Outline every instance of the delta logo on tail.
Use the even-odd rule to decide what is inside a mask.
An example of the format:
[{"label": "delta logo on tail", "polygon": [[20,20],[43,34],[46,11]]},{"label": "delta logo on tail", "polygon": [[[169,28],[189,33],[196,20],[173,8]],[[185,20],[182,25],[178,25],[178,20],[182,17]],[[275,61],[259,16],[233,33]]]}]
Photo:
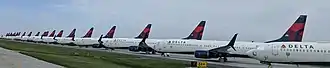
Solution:
[{"label": "delta logo on tail", "polygon": [[182,39],[192,39],[201,40],[203,35],[205,25],[206,21],[201,21],[199,24],[188,37]]},{"label": "delta logo on tail", "polygon": [[36,32],[38,33],[34,36],[39,36],[40,32]]},{"label": "delta logo on tail", "polygon": [[49,37],[54,37],[56,30],[53,30],[51,34],[50,33]]},{"label": "delta logo on tail", "polygon": [[93,26],[91,29],[90,27],[90,30],[85,34],[86,35],[81,38],[90,38],[92,35],[94,28]]},{"label": "delta logo on tail", "polygon": [[148,38],[151,28],[152,24],[148,24],[145,28],[141,33],[139,33],[141,34],[134,38],[145,38],[143,37]]},{"label": "delta logo on tail", "polygon": [[303,48],[308,49],[306,48],[310,49],[314,49],[314,46],[312,45],[306,45],[296,44],[292,44],[286,45],[284,44],[280,47],[283,48]]},{"label": "delta logo on tail", "polygon": [[15,36],[19,36],[21,33],[22,32],[18,32]]},{"label": "delta logo on tail", "polygon": [[304,29],[307,18],[307,15],[300,15],[299,17],[294,23],[285,33],[281,38],[274,40],[266,42],[264,43],[277,42],[301,42],[303,37]]},{"label": "delta logo on tail", "polygon": [[44,32],[42,36],[48,36],[49,31],[45,31],[47,32]]},{"label": "delta logo on tail", "polygon": [[73,29],[69,35],[66,37],[74,37],[75,35],[76,29]]},{"label": "delta logo on tail", "polygon": [[21,37],[25,36],[26,32],[23,32],[23,33]]},{"label": "delta logo on tail", "polygon": [[41,39],[43,39],[43,36],[48,36],[49,31],[45,31],[41,36]]},{"label": "delta logo on tail", "polygon": [[113,38],[115,30],[116,30],[116,26],[113,26],[108,32],[109,33],[105,34],[107,35],[102,38]]},{"label": "delta logo on tail", "polygon": [[62,30],[55,36],[58,37],[62,37],[63,33],[63,30]]},{"label": "delta logo on tail", "polygon": [[31,32],[26,36],[29,36],[29,38],[32,34],[32,32]]}]

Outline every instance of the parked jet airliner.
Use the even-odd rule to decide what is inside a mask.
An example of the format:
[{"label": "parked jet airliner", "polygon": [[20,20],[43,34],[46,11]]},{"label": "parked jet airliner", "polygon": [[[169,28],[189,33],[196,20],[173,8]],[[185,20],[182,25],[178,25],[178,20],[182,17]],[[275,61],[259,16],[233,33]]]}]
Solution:
[{"label": "parked jet airliner", "polygon": [[39,37],[41,36],[39,36],[40,32],[38,32],[33,36],[32,36],[26,40],[29,42],[33,42],[33,39]]},{"label": "parked jet airliner", "polygon": [[56,30],[53,30],[50,34],[49,36],[44,36],[40,37],[41,41],[41,43],[46,43],[47,45],[50,41],[51,42],[52,39],[55,35]]},{"label": "parked jet airliner", "polygon": [[253,49],[245,53],[247,54],[251,57],[260,61],[260,63],[269,64],[267,65],[271,66],[271,63],[280,63],[299,64],[311,64],[324,65],[328,65],[330,62],[330,58],[329,60],[330,54],[330,43],[326,43],[308,42],[275,42],[277,43],[262,44],[264,45],[257,48],[258,49]]},{"label": "parked jet airliner", "polygon": [[49,33],[49,31],[45,31],[41,36],[35,36],[34,38],[30,38],[34,41],[32,42],[38,43],[42,43],[43,42],[42,39],[43,37],[47,37]]},{"label": "parked jet airliner", "polygon": [[[130,51],[146,51],[148,54],[150,50],[151,51],[154,53],[154,49],[153,51],[151,48],[143,46],[137,46],[142,39],[140,39],[144,37],[148,38],[150,32],[151,26],[151,24],[148,24],[145,29],[141,32],[139,36],[134,39],[128,38],[115,38],[111,40],[107,40],[105,41],[105,45],[110,48],[125,48],[123,49],[129,48]],[[201,21],[197,27],[195,29],[188,37],[184,38],[181,39],[194,39],[201,40],[202,38],[203,33],[204,29],[204,28],[206,21]],[[150,45],[155,45],[158,40],[163,40],[161,39],[148,39],[147,43],[150,43]],[[151,41],[152,40],[154,41]]]},{"label": "parked jet airliner", "polygon": [[[105,47],[103,46],[99,46],[100,42],[99,44],[100,41],[99,40],[100,38],[82,38],[78,39],[75,39],[75,42],[74,43],[79,46],[83,46],[87,47],[92,46],[90,47],[96,48]],[[101,38],[108,38],[113,38],[114,33],[116,28],[116,26],[113,26],[108,32],[106,36],[102,37],[101,35]]]},{"label": "parked jet airliner", "polygon": [[[233,49],[224,49],[223,46],[227,44],[223,43],[227,41],[220,41],[200,40],[172,40],[171,39],[167,40],[159,41],[156,46],[148,45],[148,46],[161,53],[183,53],[194,54],[196,58],[216,58],[220,57],[219,60],[222,60],[227,61],[227,58],[225,57],[248,57],[250,56],[246,55],[246,52],[252,49],[256,49],[260,44],[264,44],[264,43],[252,42],[236,42],[235,47],[234,45]],[[298,19],[295,22],[281,38],[272,41],[266,42],[266,43],[275,42],[293,42],[291,41],[297,42],[301,42],[303,36],[304,26],[306,21],[307,15],[300,15]]]},{"label": "parked jet airliner", "polygon": [[73,38],[75,35],[76,29],[73,29],[69,35],[65,37],[60,37],[56,38],[56,43],[58,43],[62,45],[74,45],[73,42],[74,39]]},{"label": "parked jet airliner", "polygon": [[47,42],[51,44],[59,44],[59,43],[55,41],[57,41],[56,37],[62,37],[63,33],[63,30],[61,30],[58,34],[51,39],[46,40],[48,41],[45,40],[44,42]]}]

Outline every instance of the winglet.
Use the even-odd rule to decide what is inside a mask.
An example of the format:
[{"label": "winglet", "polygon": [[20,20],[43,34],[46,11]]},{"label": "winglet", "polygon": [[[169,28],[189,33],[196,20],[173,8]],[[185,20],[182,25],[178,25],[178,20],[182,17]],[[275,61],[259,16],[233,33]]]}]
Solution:
[{"label": "winglet", "polygon": [[236,51],[235,47],[234,49],[234,46],[238,33],[236,33],[229,43],[226,45],[231,47]]}]

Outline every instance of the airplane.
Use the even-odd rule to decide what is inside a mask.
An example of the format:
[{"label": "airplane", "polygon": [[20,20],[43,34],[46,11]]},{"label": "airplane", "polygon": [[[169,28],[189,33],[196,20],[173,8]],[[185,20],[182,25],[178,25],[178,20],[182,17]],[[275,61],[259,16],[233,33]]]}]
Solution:
[{"label": "airplane", "polygon": [[53,30],[51,34],[47,37],[46,35],[46,37],[42,37],[42,43],[51,44],[49,43],[54,42],[53,38],[55,35],[56,30]]},{"label": "airplane", "polygon": [[60,32],[49,41],[45,41],[45,42],[49,42],[51,44],[59,44],[59,43],[55,41],[57,41],[56,37],[62,37],[63,33],[63,30],[60,31]]},{"label": "airplane", "polygon": [[[23,32],[23,34],[17,38],[17,40],[22,41],[21,38],[22,40],[23,36],[25,36],[26,32]],[[8,34],[5,35],[8,36],[9,36],[9,32]]]},{"label": "airplane", "polygon": [[140,40],[144,37],[148,37],[149,35],[149,34],[152,24],[147,24],[147,25],[139,35],[133,38],[113,38],[103,39],[101,40],[105,42],[104,45],[105,46],[113,50],[116,49],[128,49],[129,47],[130,46],[135,43],[133,42],[138,39],[140,39]]},{"label": "airplane", "polygon": [[72,46],[75,44],[73,42],[76,30],[77,29],[73,29],[69,35],[65,37],[60,37],[56,38],[56,41],[55,42],[60,44],[63,45],[68,45]]},{"label": "airplane", "polygon": [[[151,54],[155,54],[155,51],[148,47],[142,46],[137,46],[142,39],[140,39],[144,37],[148,38],[151,27],[151,24],[148,24],[145,29],[141,32],[139,36],[134,39],[128,38],[115,38],[111,40],[106,40],[104,44],[109,48],[113,50],[116,49],[127,49],[128,47],[129,51],[137,52],[140,51],[146,52],[148,55],[150,51],[151,52],[153,53]],[[190,35],[184,38],[181,39],[192,40],[201,40],[202,38],[203,33],[206,21],[201,21],[197,26],[192,32]],[[147,43],[151,45],[155,45],[157,41],[162,40],[164,39],[148,39]],[[103,39],[102,41],[104,41]]]},{"label": "airplane", "polygon": [[43,43],[43,41],[42,41],[44,36],[48,36],[49,32],[50,31],[46,31],[40,36],[34,36],[36,37],[32,38],[33,42],[38,43]]},{"label": "airplane", "polygon": [[30,33],[26,36],[23,36],[21,40],[24,41],[28,41],[29,43],[28,39],[28,37],[29,39],[32,34],[32,32],[28,32]]},{"label": "airplane", "polygon": [[225,62],[227,61],[227,57],[241,57],[250,58],[247,54],[246,56],[246,52],[252,49],[255,49],[261,45],[259,44],[278,42],[301,42],[302,40],[305,22],[306,22],[307,15],[300,15],[296,21],[281,38],[275,40],[264,42],[247,42],[239,41],[241,42],[236,42],[234,47],[232,49],[228,49],[224,48],[224,45],[227,45],[223,42],[229,42],[227,41],[222,41],[202,40],[174,40],[170,39],[166,40],[158,41],[156,45],[144,45],[150,47],[160,53],[162,53],[162,55],[166,53],[177,53],[194,54],[196,58],[207,58],[205,59],[212,58],[219,58],[219,60],[223,60]]},{"label": "airplane", "polygon": [[36,35],[32,36],[26,40],[29,42],[34,42],[33,39],[36,38],[40,37],[39,34],[40,36],[40,32],[37,32]]},{"label": "airplane", "polygon": [[[88,43],[93,46],[94,44],[95,46],[95,43],[93,42],[86,42],[86,40],[92,39],[94,38],[91,38],[94,28],[93,26],[92,28],[90,28],[88,32],[82,37],[78,38],[73,37],[72,39],[74,46],[78,46],[81,47],[85,46],[87,49],[88,45]],[[97,46],[99,44],[97,43],[96,43]],[[87,45],[85,45],[86,43]]]},{"label": "airplane", "polygon": [[16,33],[14,38],[12,39],[18,41],[20,40],[20,36],[21,32],[17,32],[19,33]]},{"label": "airplane", "polygon": [[103,35],[100,36],[102,37],[98,38],[87,38],[75,39],[76,42],[74,43],[82,47],[85,46],[87,48],[90,46],[94,48],[100,48],[105,47],[103,45],[99,45],[100,43],[100,38],[104,38],[113,38],[114,33],[116,28],[116,26],[113,26],[108,32],[106,35],[106,36],[103,37]]},{"label": "airplane", "polygon": [[330,63],[330,59],[327,57],[330,57],[330,43],[326,43],[310,42],[275,42],[277,43],[272,43],[264,44],[256,49],[249,50],[246,54],[255,59],[260,61],[260,63],[269,65],[269,67],[271,67],[271,63],[278,63],[293,64],[297,64],[297,67],[299,64],[318,65],[327,65]]}]

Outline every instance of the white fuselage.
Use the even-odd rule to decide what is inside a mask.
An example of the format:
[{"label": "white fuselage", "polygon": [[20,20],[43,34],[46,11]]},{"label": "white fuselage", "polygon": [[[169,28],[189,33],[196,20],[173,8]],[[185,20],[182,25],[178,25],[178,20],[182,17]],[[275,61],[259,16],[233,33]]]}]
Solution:
[{"label": "white fuselage", "polygon": [[261,61],[274,62],[330,62],[330,43],[325,43],[307,42],[277,42],[273,43],[263,44],[264,46],[259,47],[256,49],[251,50],[246,53],[249,55],[249,56]]},{"label": "white fuselage", "polygon": [[[27,40],[31,40],[35,42],[41,42],[42,41],[41,36],[32,36]],[[44,38],[44,37],[43,36],[43,38]]]},{"label": "white fuselage", "polygon": [[[230,41],[223,41],[205,40],[181,40],[178,39],[174,40],[164,40],[157,45],[154,49],[161,52],[172,52],[176,53],[185,52],[195,52],[197,50],[208,50],[220,47],[226,46],[229,42]],[[246,42],[236,42],[234,46],[234,47],[236,50],[235,52],[232,48],[228,49],[228,52],[231,54],[240,54],[245,55],[246,52],[252,49],[255,49],[258,45],[258,43]]]},{"label": "white fuselage", "polygon": [[66,44],[73,43],[72,38],[70,37],[56,37],[57,41],[55,42],[62,44]]},{"label": "white fuselage", "polygon": [[57,41],[53,39],[55,37],[43,37],[42,41],[48,43],[53,42]]},{"label": "white fuselage", "polygon": [[42,37],[40,36],[30,36],[30,37],[25,40],[28,40],[33,41],[38,38]]},{"label": "white fuselage", "polygon": [[[102,44],[107,47],[122,48],[128,48],[130,46],[138,46],[141,41],[143,40],[141,39],[127,38],[104,38],[101,40],[105,43]],[[157,39],[146,39],[146,43],[149,45],[147,46],[154,47],[159,40]]]},{"label": "white fuselage", "polygon": [[75,38],[75,41],[73,41],[74,44],[79,45],[98,45],[99,44],[98,39],[99,38]]},{"label": "white fuselage", "polygon": [[24,36],[20,38],[22,39],[21,40],[27,41],[27,40],[31,38],[31,35],[30,37],[28,36]]}]

